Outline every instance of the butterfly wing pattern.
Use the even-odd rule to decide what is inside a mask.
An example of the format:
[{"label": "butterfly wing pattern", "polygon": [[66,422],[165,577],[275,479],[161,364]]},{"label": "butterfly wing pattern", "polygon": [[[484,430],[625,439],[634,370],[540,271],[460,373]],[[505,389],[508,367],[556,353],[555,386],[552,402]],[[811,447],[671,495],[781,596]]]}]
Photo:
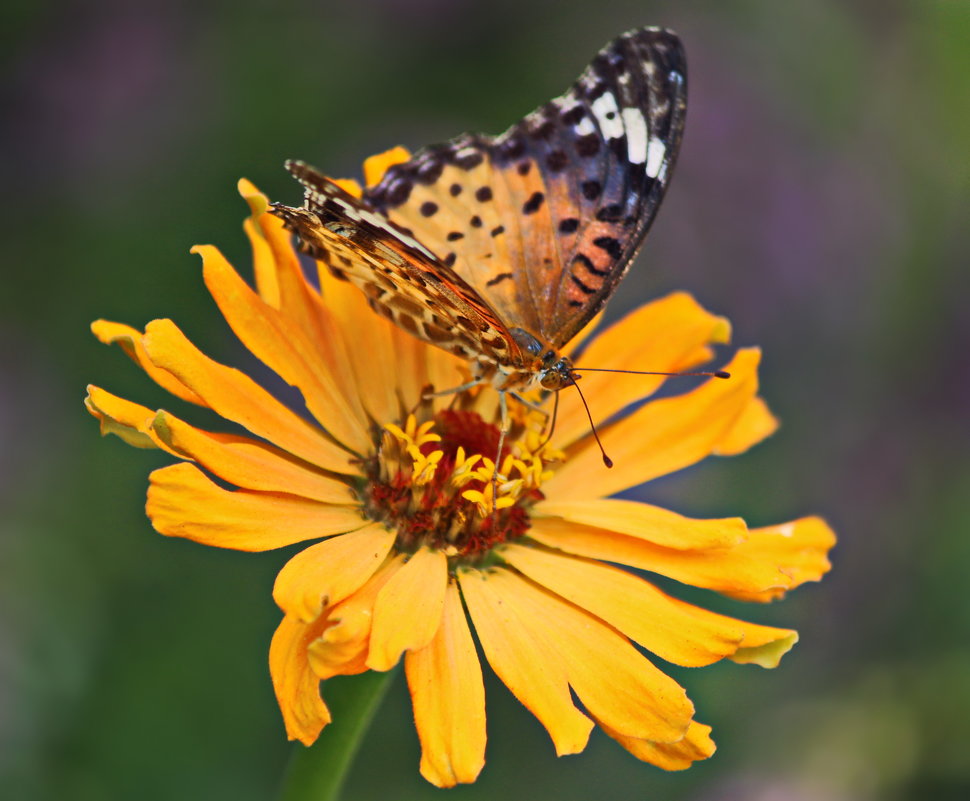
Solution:
[{"label": "butterfly wing pattern", "polygon": [[[569,373],[555,354],[605,305],[638,251],[669,182],[683,132],[686,103],[686,66],[682,47],[676,35],[664,29],[646,28],[625,33],[601,50],[568,93],[541,106],[497,137],[466,134],[444,144],[423,148],[405,162],[390,167],[379,182],[357,199],[302,162],[287,164],[306,189],[305,207],[299,210],[274,203],[274,211],[296,232],[304,249],[365,291],[373,307],[418,337],[472,360],[501,389],[521,387],[543,378],[555,364],[565,384]],[[552,378],[543,386],[559,388]]]}]

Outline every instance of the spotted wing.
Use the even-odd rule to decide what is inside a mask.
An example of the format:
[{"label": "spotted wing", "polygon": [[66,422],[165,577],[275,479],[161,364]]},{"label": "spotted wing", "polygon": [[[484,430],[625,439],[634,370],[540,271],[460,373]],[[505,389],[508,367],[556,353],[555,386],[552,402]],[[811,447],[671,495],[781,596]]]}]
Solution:
[{"label": "spotted wing", "polygon": [[569,92],[537,109],[496,138],[468,135],[417,152],[409,161],[389,168],[379,183],[365,192],[365,200],[397,223],[410,229],[422,243],[488,300],[509,327],[521,327],[557,348],[569,340],[602,308],[629,267],[655,215],[669,181],[682,137],[686,105],[686,68],[683,50],[675,33],[647,27],[624,34],[602,49]]},{"label": "spotted wing", "polygon": [[372,307],[414,336],[468,359],[490,362],[499,366],[522,366],[524,355],[496,314],[474,289],[405,230],[391,222],[318,172],[301,162],[288,162],[287,167],[305,186],[305,206],[301,209],[273,203],[273,211],[298,238],[301,249],[328,266],[335,276],[350,281],[363,291]]}]

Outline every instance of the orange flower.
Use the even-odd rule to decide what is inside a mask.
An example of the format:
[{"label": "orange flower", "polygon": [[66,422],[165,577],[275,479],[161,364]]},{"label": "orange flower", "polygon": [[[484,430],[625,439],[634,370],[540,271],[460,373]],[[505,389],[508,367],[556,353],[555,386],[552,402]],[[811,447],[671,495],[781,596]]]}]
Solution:
[{"label": "orange flower", "polygon": [[[306,414],[293,411],[243,373],[203,356],[170,320],[153,320],[143,331],[103,320],[92,325],[100,341],[118,344],[167,391],[241,426],[248,434],[219,433],[196,428],[167,410],[154,411],[91,386],[86,403],[103,428],[136,446],[161,448],[181,460],[151,473],[146,512],[158,532],[220,547],[259,551],[317,540],[282,567],[273,594],[285,615],[269,649],[271,674],[289,737],[311,745],[330,720],[319,682],[336,675],[389,670],[403,657],[422,749],[421,774],[439,787],[474,781],[484,764],[486,702],[470,621],[492,670],[547,729],[559,755],[582,751],[595,724],[640,759],[673,771],[714,753],[709,727],[696,721],[686,692],[639,650],[677,665],[702,666],[724,658],[773,668],[798,638],[794,631],[735,620],[678,600],[617,563],[746,600],[767,602],[825,574],[834,535],[819,518],[750,530],[740,518],[694,520],[654,506],[605,497],[716,455],[738,454],[773,432],[777,423],[757,395],[758,350],[740,350],[729,366],[731,380],[709,380],[684,394],[647,402],[618,420],[616,414],[657,390],[663,378],[588,372],[582,382],[615,469],[605,470],[577,394],[564,389],[553,441],[543,443],[544,416],[513,400],[511,429],[497,467],[498,395],[488,387],[427,399],[425,392],[459,385],[469,377],[464,362],[412,338],[369,310],[361,292],[320,270],[319,287],[307,280],[280,221],[266,213],[266,199],[244,180],[239,186],[253,213],[244,226],[253,250],[256,291],[250,288],[214,246],[199,246],[205,283],[233,331],[253,354],[303,395]],[[710,358],[712,344],[728,341],[729,325],[680,292],[647,305],[601,333],[576,358],[579,367],[683,371]]]}]

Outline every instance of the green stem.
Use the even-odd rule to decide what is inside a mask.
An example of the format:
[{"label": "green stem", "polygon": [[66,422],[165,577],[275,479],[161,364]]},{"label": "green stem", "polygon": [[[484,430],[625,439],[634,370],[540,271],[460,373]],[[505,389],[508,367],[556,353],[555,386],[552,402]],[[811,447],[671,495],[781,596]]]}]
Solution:
[{"label": "green stem", "polygon": [[284,773],[278,801],[337,801],[350,767],[366,732],[397,670],[384,672],[370,671],[355,676],[331,678],[326,683],[326,698],[333,720],[322,732],[316,743],[308,749],[298,742]]}]

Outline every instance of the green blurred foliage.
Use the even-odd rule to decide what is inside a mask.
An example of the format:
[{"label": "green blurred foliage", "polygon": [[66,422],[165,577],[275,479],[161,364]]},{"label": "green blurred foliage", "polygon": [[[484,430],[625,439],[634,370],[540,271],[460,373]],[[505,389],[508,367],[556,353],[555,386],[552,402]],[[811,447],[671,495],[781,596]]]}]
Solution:
[{"label": "green blurred foliage", "polygon": [[[268,678],[266,650],[278,617],[269,592],[285,554],[244,555],[160,538],[143,516],[146,473],[167,460],[100,437],[80,401],[88,381],[155,407],[170,403],[120,352],[97,345],[86,327],[99,316],[137,324],[170,315],[213,357],[251,367],[205,294],[191,244],[212,241],[240,266],[248,263],[235,180],[245,174],[274,198],[294,202],[300,193],[280,167],[285,157],[304,157],[336,175],[353,175],[363,157],[399,142],[414,147],[472,129],[494,132],[567,86],[599,46],[627,27],[658,23],[678,29],[687,44],[691,85],[688,131],[676,179],[643,256],[610,307],[613,317],[673,288],[685,288],[735,323],[738,343],[765,346],[763,392],[785,423],[779,435],[743,457],[706,464],[646,487],[639,495],[694,515],[744,514],[755,525],[815,512],[827,515],[841,536],[832,577],[769,608],[753,608],[696,594],[686,596],[731,613],[799,628],[803,641],[776,671],[730,665],[675,671],[714,730],[719,754],[683,774],[666,774],[639,763],[598,733],[582,756],[557,759],[541,728],[495,680],[488,683],[490,760],[478,784],[451,791],[452,798],[872,799],[965,798],[970,790],[970,609],[964,592],[970,555],[970,469],[967,465],[966,274],[970,117],[970,5],[964,0],[700,0],[696,2],[379,0],[368,4],[103,2],[7,3],[2,12],[4,261],[0,309],[0,736],[0,795],[21,799],[261,799],[271,797],[289,752]],[[351,778],[348,799],[419,799],[438,794],[417,775],[418,749],[403,681],[397,683],[381,711]]]}]

